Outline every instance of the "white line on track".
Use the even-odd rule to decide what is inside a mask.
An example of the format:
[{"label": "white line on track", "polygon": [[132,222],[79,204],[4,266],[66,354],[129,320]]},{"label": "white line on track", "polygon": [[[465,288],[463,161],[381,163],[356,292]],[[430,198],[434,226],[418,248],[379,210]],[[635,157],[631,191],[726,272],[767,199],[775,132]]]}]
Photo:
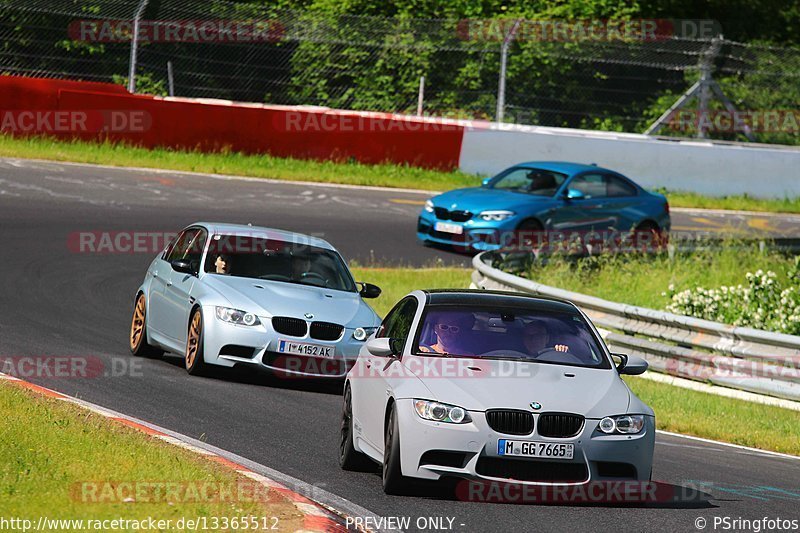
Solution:
[{"label": "white line on track", "polygon": [[[657,430],[657,434],[666,435],[672,437],[680,438],[725,447],[738,449],[749,454],[772,456],[782,458],[796,460],[800,460],[800,456],[798,456],[765,450],[724,442],[687,435],[660,430]],[[708,450],[708,447],[693,446],[686,446],[689,447]],[[675,446],[681,446],[679,445],[661,442],[660,445]]]}]

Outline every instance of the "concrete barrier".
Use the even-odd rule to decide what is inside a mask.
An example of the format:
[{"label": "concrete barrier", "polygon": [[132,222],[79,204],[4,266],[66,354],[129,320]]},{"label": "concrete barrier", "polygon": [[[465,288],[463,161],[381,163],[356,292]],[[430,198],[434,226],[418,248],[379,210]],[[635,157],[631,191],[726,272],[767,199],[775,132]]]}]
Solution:
[{"label": "concrete barrier", "polygon": [[643,135],[529,126],[476,125],[465,131],[459,162],[460,169],[470,173],[493,174],[517,162],[539,160],[568,161],[597,164],[620,172],[647,188],[665,187],[670,190],[688,191],[714,196],[748,194],[755,197],[772,198],[797,197],[800,193],[800,148],[769,145],[751,145],[695,140],[670,140]]}]

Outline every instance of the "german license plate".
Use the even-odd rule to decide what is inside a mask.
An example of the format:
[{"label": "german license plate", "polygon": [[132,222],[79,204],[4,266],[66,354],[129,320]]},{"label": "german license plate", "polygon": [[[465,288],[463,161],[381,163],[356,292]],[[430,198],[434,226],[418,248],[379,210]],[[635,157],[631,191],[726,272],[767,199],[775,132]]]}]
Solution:
[{"label": "german license plate", "polygon": [[454,234],[463,234],[463,227],[457,224],[448,223],[440,222],[436,222],[434,227],[435,231]]},{"label": "german license plate", "polygon": [[498,439],[498,455],[505,456],[540,457],[555,459],[559,459],[572,460],[574,452],[574,445],[570,443],[563,443],[541,442],[523,441],[504,439]]},{"label": "german license plate", "polygon": [[327,358],[334,358],[335,351],[333,346],[326,346],[296,342],[284,340],[279,340],[278,352],[296,355]]}]

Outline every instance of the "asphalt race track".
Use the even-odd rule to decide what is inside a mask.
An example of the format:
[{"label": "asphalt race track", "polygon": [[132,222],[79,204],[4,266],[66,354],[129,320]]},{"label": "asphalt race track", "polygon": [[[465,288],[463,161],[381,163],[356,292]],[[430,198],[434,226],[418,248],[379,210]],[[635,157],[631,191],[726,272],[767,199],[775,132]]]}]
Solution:
[{"label": "asphalt race track", "polygon": [[[642,507],[619,506],[527,505],[459,501],[449,490],[421,487],[417,496],[388,497],[383,494],[378,473],[344,473],[337,467],[340,397],[336,386],[272,379],[229,372],[214,378],[189,378],[176,356],[155,360],[134,359],[126,347],[133,295],[155,253],[83,253],[73,245],[78,231],[170,232],[197,220],[218,220],[272,226],[319,235],[334,243],[348,259],[420,265],[442,259],[447,263],[467,264],[467,257],[422,247],[414,239],[415,215],[425,196],[416,193],[275,183],[252,180],[227,180],[182,174],[0,159],[0,241],[3,247],[0,283],[0,356],[79,356],[102,362],[102,370],[94,377],[32,380],[38,383],[197,438],[333,492],[381,516],[402,516],[421,517],[454,518],[453,529],[467,531],[551,530],[555,531],[642,530],[696,531],[695,520],[704,516],[711,531],[713,517],[799,519],[800,461],[664,435],[658,437],[653,478],[689,497],[663,505]],[[691,228],[738,226],[800,236],[800,218],[680,212],[673,215],[673,224]]]}]

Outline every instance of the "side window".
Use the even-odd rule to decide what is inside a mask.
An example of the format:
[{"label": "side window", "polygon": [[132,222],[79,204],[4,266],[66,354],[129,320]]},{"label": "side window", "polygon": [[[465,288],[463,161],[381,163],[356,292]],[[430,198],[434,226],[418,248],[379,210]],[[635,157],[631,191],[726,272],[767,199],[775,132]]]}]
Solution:
[{"label": "side window", "polygon": [[528,176],[530,169],[519,168],[511,171],[501,179],[496,182],[492,187],[496,189],[509,189],[526,190],[529,188],[531,181]]},{"label": "side window", "polygon": [[594,198],[598,198],[607,196],[606,181],[604,175],[597,173],[593,173],[589,174],[583,174],[573,179],[569,186],[570,189],[575,189],[583,193],[587,199]]},{"label": "side window", "polygon": [[188,259],[192,265],[194,272],[199,272],[200,268],[201,260],[207,239],[207,231],[204,229],[199,229],[192,239],[192,240],[188,247],[186,254],[186,259]]},{"label": "side window", "polygon": [[202,255],[207,233],[204,229],[194,228],[185,231],[178,236],[174,245],[170,251],[166,259],[169,262],[180,259],[186,259],[195,264],[197,268],[195,270],[199,269],[200,260]]},{"label": "side window", "polygon": [[637,189],[632,185],[626,181],[616,176],[606,176],[607,184],[607,195],[610,197],[628,197],[637,195]]},{"label": "side window", "polygon": [[388,337],[397,341],[396,351],[399,352],[402,348],[410,333],[414,317],[418,307],[417,300],[413,297],[409,297],[400,302],[387,316],[384,320],[376,337]]}]

